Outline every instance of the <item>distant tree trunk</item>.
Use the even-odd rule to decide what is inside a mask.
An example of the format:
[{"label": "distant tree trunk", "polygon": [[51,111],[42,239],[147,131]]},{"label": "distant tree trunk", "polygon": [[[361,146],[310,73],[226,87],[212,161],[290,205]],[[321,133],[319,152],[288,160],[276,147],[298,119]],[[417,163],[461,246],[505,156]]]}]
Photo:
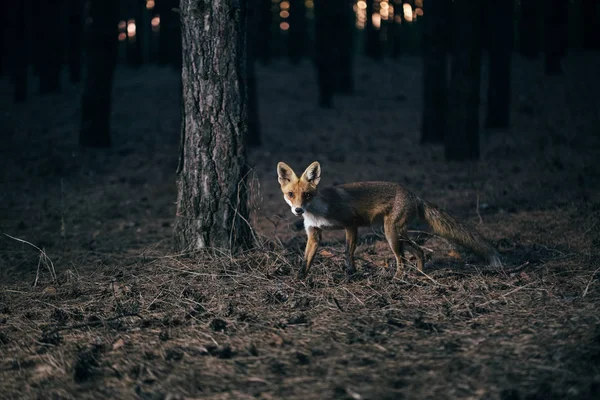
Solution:
[{"label": "distant tree trunk", "polygon": [[337,93],[348,95],[354,93],[353,66],[353,53],[354,31],[354,22],[355,16],[352,7],[353,2],[347,0],[343,0],[339,6],[339,15],[336,29],[337,35],[338,71],[339,75],[337,89]]},{"label": "distant tree trunk", "polygon": [[479,158],[479,121],[481,54],[481,12],[482,2],[478,0],[454,0],[454,15],[463,16],[453,20],[454,39],[450,86],[449,85],[448,134],[444,137],[446,159],[455,161],[474,160]]},{"label": "distant tree trunk", "polygon": [[80,0],[69,0],[68,35],[68,54],[69,78],[72,83],[79,83],[81,80],[81,43],[83,31],[83,2]]},{"label": "distant tree trunk", "polygon": [[187,251],[208,248],[234,249],[248,247],[251,243],[251,231],[248,223],[247,190],[245,184],[246,167],[244,149],[244,141],[247,129],[246,49],[246,3],[242,1],[228,0],[200,3],[196,0],[180,0],[184,59],[182,71],[183,89],[183,111],[180,159],[177,172],[178,192],[177,215],[175,227],[175,241],[178,249]]},{"label": "distant tree trunk", "polygon": [[261,140],[259,118],[258,99],[255,74],[255,62],[257,55],[257,50],[260,46],[259,41],[259,35],[261,19],[259,7],[255,7],[248,10],[248,33],[246,42],[247,48],[246,54],[247,76],[248,108],[248,131],[246,137],[246,144],[251,147],[258,146],[261,144]]},{"label": "distant tree trunk", "polygon": [[290,61],[294,64],[299,63],[304,54],[304,44],[307,40],[306,20],[305,15],[306,12],[305,7],[304,0],[289,0],[290,6],[289,13],[289,25],[290,23],[288,34],[289,53]]},{"label": "distant tree trunk", "polygon": [[25,1],[13,2],[9,3],[9,10],[7,22],[9,28],[7,37],[9,52],[9,63],[14,84],[14,102],[20,102],[25,101],[27,97],[28,55],[28,42],[27,40],[28,34],[26,29],[21,32],[20,28],[28,26],[27,16],[28,6]]},{"label": "distant tree trunk", "polygon": [[[521,0],[520,8],[519,29],[519,51],[524,57],[531,58],[536,58],[538,55],[539,42],[538,21],[538,14],[540,6],[539,0]],[[542,7],[546,7],[545,3]]]},{"label": "distant tree trunk", "polygon": [[398,58],[402,54],[403,50],[403,30],[405,22],[403,12],[402,0],[394,0],[394,15],[395,13],[393,24],[391,29],[392,33],[392,58]]},{"label": "distant tree trunk", "polygon": [[257,22],[256,43],[256,59],[260,60],[262,64],[266,65],[270,63],[271,59],[271,52],[270,48],[271,40],[271,26],[272,22],[271,5],[271,0],[253,0],[257,11]]},{"label": "distant tree trunk", "polygon": [[8,15],[10,15],[10,6],[3,1],[0,5],[0,78],[4,76],[6,69],[4,63],[11,57],[7,57],[9,52],[8,45],[7,35],[8,31]]},{"label": "distant tree trunk", "polygon": [[156,0],[156,4],[157,10],[160,15],[159,57],[159,64],[164,65],[170,65],[177,69],[181,68],[181,28],[178,14],[173,10],[179,7],[178,0]]},{"label": "distant tree trunk", "polygon": [[599,10],[598,9],[600,3],[596,0],[581,0],[581,15],[582,27],[583,47],[587,49],[600,49],[600,21],[598,17]]},{"label": "distant tree trunk", "polygon": [[110,147],[111,143],[110,129],[111,97],[113,77],[116,64],[117,52],[117,0],[90,0],[89,17],[85,27],[85,47],[84,66],[85,66],[82,101],[82,116],[79,140],[80,145],[86,147]]},{"label": "distant tree trunk", "polygon": [[568,0],[549,0],[544,6],[544,43],[545,73],[548,75],[563,75],[561,64],[562,57],[566,56],[568,36]]},{"label": "distant tree trunk", "polygon": [[382,52],[382,48],[380,38],[380,31],[376,29],[373,23],[373,17],[374,7],[373,0],[366,0],[366,19],[365,32],[366,36],[365,41],[365,54],[369,57],[375,60],[380,60],[383,56]]},{"label": "distant tree trunk", "polygon": [[330,109],[333,105],[333,95],[337,85],[336,80],[336,69],[338,61],[336,56],[335,49],[339,44],[335,41],[336,4],[330,1],[325,0],[315,1],[315,33],[316,37],[315,42],[316,48],[315,61],[317,72],[317,77],[319,92],[319,106]]},{"label": "distant tree trunk", "polygon": [[135,0],[130,0],[129,5],[129,15],[134,19],[136,27],[136,33],[134,37],[129,39],[128,46],[128,64],[134,68],[138,68],[142,66],[143,62],[143,45],[144,31],[146,28],[143,13],[143,8],[145,8],[145,1]]},{"label": "distant tree trunk", "polygon": [[62,0],[45,0],[36,4],[40,12],[39,27],[39,36],[37,39],[40,43],[39,49],[40,53],[40,74],[39,89],[41,94],[56,93],[60,91],[60,73],[64,58],[64,42],[62,34],[63,23],[61,25],[62,5]]},{"label": "distant tree trunk", "polygon": [[448,94],[448,76],[447,40],[449,29],[448,22],[449,11],[451,4],[446,0],[427,0],[424,4],[424,12],[427,16],[423,21],[423,108],[421,128],[421,143],[442,143],[447,129]]},{"label": "distant tree trunk", "polygon": [[489,33],[489,79],[487,101],[486,127],[504,129],[509,127],[510,119],[510,81],[511,59],[513,47],[513,24],[514,18],[512,1],[504,2],[492,1],[488,3],[487,18],[487,29]]}]

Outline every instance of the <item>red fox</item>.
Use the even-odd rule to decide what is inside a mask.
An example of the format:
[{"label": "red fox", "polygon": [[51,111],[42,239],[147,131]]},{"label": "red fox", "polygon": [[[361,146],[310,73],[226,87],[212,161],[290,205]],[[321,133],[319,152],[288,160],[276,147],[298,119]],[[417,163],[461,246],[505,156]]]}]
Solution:
[{"label": "red fox", "polygon": [[279,162],[277,166],[278,179],[285,199],[295,216],[303,215],[305,229],[308,238],[304,256],[304,262],[298,274],[299,278],[304,278],[308,273],[320,241],[322,230],[344,229],[346,234],[345,262],[347,275],[352,276],[356,271],[353,255],[356,248],[358,227],[383,223],[385,236],[398,264],[394,278],[400,278],[404,272],[404,244],[408,245],[416,257],[418,270],[423,271],[424,253],[420,246],[410,239],[407,234],[408,224],[417,218],[425,221],[435,233],[470,249],[482,256],[486,257],[490,265],[497,267],[502,265],[495,249],[488,244],[482,236],[432,204],[418,197],[399,184],[388,182],[355,182],[318,190],[321,173],[320,163],[314,161],[299,178],[287,164]]}]

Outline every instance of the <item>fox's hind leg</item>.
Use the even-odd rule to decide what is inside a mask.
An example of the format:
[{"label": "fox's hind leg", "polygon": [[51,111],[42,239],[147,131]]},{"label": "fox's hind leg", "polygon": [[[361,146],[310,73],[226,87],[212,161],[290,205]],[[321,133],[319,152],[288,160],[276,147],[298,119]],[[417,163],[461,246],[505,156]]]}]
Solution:
[{"label": "fox's hind leg", "polygon": [[412,251],[411,251],[415,256],[417,260],[417,269],[422,272],[423,271],[424,259],[424,253],[421,247],[416,243],[410,239],[406,233],[405,232],[402,236],[403,240],[407,243],[409,247],[411,247]]},{"label": "fox's hind leg", "polygon": [[390,247],[393,252],[396,259],[397,265],[396,272],[394,278],[399,278],[403,275],[404,271],[404,264],[403,260],[404,252],[404,246],[398,231],[396,221],[390,218],[386,218],[384,221],[384,233]]}]

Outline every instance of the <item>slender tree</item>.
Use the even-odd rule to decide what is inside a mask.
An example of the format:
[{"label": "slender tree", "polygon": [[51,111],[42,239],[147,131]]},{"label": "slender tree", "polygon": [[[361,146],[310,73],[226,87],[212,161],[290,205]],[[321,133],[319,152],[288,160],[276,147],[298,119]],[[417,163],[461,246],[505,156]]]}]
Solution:
[{"label": "slender tree", "polygon": [[600,30],[598,26],[600,23],[599,12],[600,14],[600,3],[596,0],[581,0],[580,5],[582,35],[583,39],[583,47],[587,49],[600,49]]},{"label": "slender tree", "polygon": [[61,22],[63,0],[47,0],[36,3],[36,7],[39,7],[40,16],[37,27],[39,35],[36,39],[39,43],[39,70],[40,74],[39,87],[40,93],[42,94],[59,92],[61,84],[60,79],[60,74],[64,59],[64,45],[65,41],[63,36],[64,26]]},{"label": "slender tree", "polygon": [[317,80],[319,91],[319,106],[326,108],[333,107],[333,97],[337,84],[337,74],[336,69],[338,62],[336,55],[336,46],[340,45],[335,40],[336,7],[337,3],[325,0],[319,0],[314,3],[315,5],[315,63],[317,71]]},{"label": "slender tree", "polygon": [[9,58],[14,86],[14,102],[20,102],[25,101],[27,97],[28,67],[28,35],[26,29],[21,31],[24,27],[28,26],[27,9],[29,4],[24,0],[12,3],[10,6],[13,13],[8,14],[12,16],[8,21],[8,26],[12,28],[9,30],[8,43],[10,58]]},{"label": "slender tree", "polygon": [[[383,54],[380,36],[380,31],[374,25],[373,20],[373,16],[374,12],[379,11],[374,9],[375,5],[373,0],[365,0],[367,5],[366,10],[366,19],[365,32],[366,36],[365,41],[365,54],[369,57],[375,60],[380,60],[383,56]],[[379,3],[376,4],[379,6]]]},{"label": "slender tree", "polygon": [[567,49],[568,27],[568,0],[549,0],[544,6],[544,49],[545,71],[546,75],[563,75],[561,64],[561,60],[566,54]]},{"label": "slender tree", "polygon": [[447,23],[450,10],[450,4],[448,0],[427,0],[424,5],[427,16],[423,21],[423,109],[421,127],[421,143],[442,143],[447,127],[448,95],[448,70],[447,43],[446,39],[448,35],[449,27]]},{"label": "slender tree", "polygon": [[482,2],[478,0],[454,0],[454,15],[462,16],[453,20],[453,49],[450,84],[449,88],[448,127],[448,133],[444,138],[446,159],[459,161],[479,159],[479,123],[481,52],[481,12]]},{"label": "slender tree", "polygon": [[294,64],[299,63],[305,52],[304,44],[306,43],[307,37],[306,20],[305,15],[306,11],[305,7],[304,0],[289,0],[290,6],[289,15],[288,45],[290,61]]},{"label": "slender tree", "polygon": [[67,55],[69,71],[69,78],[72,83],[79,83],[81,80],[81,41],[83,30],[83,2],[80,0],[69,0],[68,5],[68,51]]},{"label": "slender tree", "polygon": [[501,129],[508,128],[510,120],[510,81],[511,59],[513,47],[513,1],[504,2],[492,1],[488,3],[486,16],[489,48],[489,79],[487,97],[487,111],[485,124],[487,128],[497,128]]},{"label": "slender tree", "polygon": [[253,7],[248,10],[248,33],[246,42],[247,48],[246,54],[247,76],[248,108],[248,131],[246,137],[246,144],[251,147],[261,145],[261,140],[259,118],[258,98],[256,85],[255,70],[255,62],[257,58],[258,49],[260,46],[260,37],[259,33],[261,28],[259,26],[261,19],[260,11],[258,7]]},{"label": "slender tree", "polygon": [[83,85],[81,126],[79,140],[80,145],[86,147],[110,147],[111,143],[110,128],[111,100],[112,85],[117,56],[117,0],[89,0],[89,16],[85,28],[85,51],[84,62],[85,68]]},{"label": "slender tree", "polygon": [[522,55],[527,58],[535,58],[538,56],[539,48],[539,35],[538,18],[540,6],[540,0],[520,0],[520,12],[518,28],[519,38],[519,50]]},{"label": "slender tree", "polygon": [[244,149],[244,140],[247,130],[246,35],[246,3],[238,0],[215,0],[211,1],[181,0],[180,6],[183,52],[182,80],[183,84],[183,102],[180,158],[177,173],[178,195],[175,240],[177,248],[181,250],[194,250],[206,248],[219,248],[232,250],[249,246],[251,242],[251,230],[248,224],[247,193],[245,183],[246,168]]},{"label": "slender tree", "polygon": [[254,0],[254,5],[255,5],[257,25],[256,38],[256,59],[260,60],[262,64],[266,65],[270,63],[271,59],[271,27],[272,23],[271,0]]},{"label": "slender tree", "polygon": [[337,49],[338,66],[337,70],[339,75],[336,93],[348,95],[354,93],[353,64],[354,25],[355,16],[352,7],[354,1],[342,0],[338,9],[339,15],[337,18],[338,23],[336,29],[337,35],[337,43],[335,48]]}]

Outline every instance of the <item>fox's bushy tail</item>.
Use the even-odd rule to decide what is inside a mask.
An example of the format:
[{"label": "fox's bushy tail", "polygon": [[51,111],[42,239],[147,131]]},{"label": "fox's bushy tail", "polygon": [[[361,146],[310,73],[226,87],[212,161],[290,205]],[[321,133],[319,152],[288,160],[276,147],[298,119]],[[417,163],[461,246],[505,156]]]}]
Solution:
[{"label": "fox's bushy tail", "polygon": [[498,267],[502,266],[499,255],[495,249],[487,243],[483,237],[473,229],[460,222],[449,214],[430,203],[424,200],[420,199],[420,210],[421,218],[425,220],[435,233],[462,246],[469,248],[478,254],[486,258],[491,266]]}]

